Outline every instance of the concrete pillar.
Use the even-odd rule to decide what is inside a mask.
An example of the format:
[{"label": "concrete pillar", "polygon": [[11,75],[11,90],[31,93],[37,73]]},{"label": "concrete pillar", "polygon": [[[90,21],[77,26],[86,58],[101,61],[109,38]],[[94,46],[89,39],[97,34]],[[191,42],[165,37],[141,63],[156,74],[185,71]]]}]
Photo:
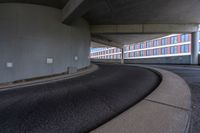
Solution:
[{"label": "concrete pillar", "polygon": [[124,47],[122,47],[121,50],[121,64],[124,64]]},{"label": "concrete pillar", "polygon": [[199,46],[199,41],[198,43],[199,39],[199,32],[192,32],[191,41],[191,64],[196,65],[198,64],[198,60]]}]

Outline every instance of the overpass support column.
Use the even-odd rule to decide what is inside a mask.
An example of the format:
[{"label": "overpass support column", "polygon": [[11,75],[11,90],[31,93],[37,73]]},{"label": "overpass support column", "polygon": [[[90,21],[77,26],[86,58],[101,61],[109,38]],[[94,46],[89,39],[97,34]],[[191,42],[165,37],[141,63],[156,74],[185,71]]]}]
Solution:
[{"label": "overpass support column", "polygon": [[121,64],[124,64],[124,47],[122,47],[121,50]]},{"label": "overpass support column", "polygon": [[191,64],[196,65],[199,63],[198,60],[199,46],[199,32],[192,32],[191,41]]}]

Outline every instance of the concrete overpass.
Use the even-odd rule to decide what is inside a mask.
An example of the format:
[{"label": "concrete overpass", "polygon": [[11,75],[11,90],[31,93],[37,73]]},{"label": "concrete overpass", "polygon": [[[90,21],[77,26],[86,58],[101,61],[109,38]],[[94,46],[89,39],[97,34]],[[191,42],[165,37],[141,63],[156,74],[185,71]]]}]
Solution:
[{"label": "concrete overpass", "polygon": [[123,47],[123,45],[129,42],[137,42],[158,37],[173,33],[192,33],[192,53],[191,64],[198,64],[198,59],[197,30],[199,29],[200,17],[199,11],[200,9],[200,2],[197,0],[175,0],[171,1],[163,0],[145,0],[141,1],[137,0],[61,0],[51,0],[47,1],[37,0],[0,0],[0,24],[1,28],[0,35],[1,48],[0,51],[1,55],[0,72],[1,75],[6,75],[1,78],[0,82],[7,82],[29,78],[55,74],[64,72],[73,68],[78,69],[83,68],[89,65],[89,49],[91,41],[110,46]]},{"label": "concrete overpass", "polygon": [[[94,73],[81,77],[68,80],[62,74],[70,74],[80,70],[79,72],[84,71],[90,64],[89,53],[91,41],[105,45],[119,47],[123,49],[123,45],[129,42],[137,42],[166,35],[173,33],[192,33],[192,53],[191,64],[198,64],[198,34],[200,19],[200,0],[194,0],[103,0],[0,0],[0,86],[2,83],[19,82],[19,86],[1,89],[0,93],[1,97],[0,108],[0,124],[5,128],[0,128],[0,132],[30,131],[31,132],[73,132],[90,131],[104,123],[133,105],[143,100],[136,108],[139,106],[139,115],[135,112],[133,117],[128,118],[135,118],[128,122],[128,127],[132,127],[129,132],[133,131],[137,128],[143,133],[144,131],[161,132],[165,129],[169,129],[176,132],[187,132],[190,120],[190,100],[191,100],[189,88],[185,82],[178,76],[163,70],[148,68],[143,68],[121,65],[116,66],[102,65],[99,70]],[[58,75],[62,75],[56,79],[52,78],[51,81],[40,82],[35,84],[29,83],[25,85],[19,81],[41,77]],[[135,127],[130,126],[134,121],[142,118],[139,116],[143,116],[142,123],[137,122]],[[147,95],[151,93],[156,87],[158,91],[149,97],[144,99]],[[108,130],[119,131],[119,126]],[[161,123],[165,126],[161,129],[157,127]],[[145,129],[137,127],[149,124]],[[124,118],[117,117],[121,120],[119,123],[124,123]],[[72,126],[68,126],[67,122],[71,122]],[[139,75],[129,79],[132,75]],[[97,132],[106,130],[101,128]],[[169,119],[164,120],[162,116]]]}]

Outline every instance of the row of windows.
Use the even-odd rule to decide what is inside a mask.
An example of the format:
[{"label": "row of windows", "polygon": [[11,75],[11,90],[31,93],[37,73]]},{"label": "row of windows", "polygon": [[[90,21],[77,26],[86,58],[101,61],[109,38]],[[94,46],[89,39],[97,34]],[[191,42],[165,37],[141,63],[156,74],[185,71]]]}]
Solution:
[{"label": "row of windows", "polygon": [[[141,51],[131,52],[128,54],[127,52],[125,56],[126,58],[130,56],[131,57],[147,56],[160,55],[173,54],[177,54],[178,52],[178,46],[173,46],[169,48],[168,47],[166,48],[159,48],[151,50],[145,50]],[[181,45],[180,49],[180,53],[188,53],[189,51],[189,44],[185,44],[187,45]],[[161,50],[161,53],[158,51]]]},{"label": "row of windows", "polygon": [[[153,40],[152,44],[153,43],[151,47],[151,41],[147,41],[145,44],[144,42],[137,44],[133,44],[131,45],[127,46],[125,50],[127,51],[131,50],[144,49],[146,45],[146,48],[155,47],[159,46],[160,45],[164,46],[162,45],[173,44],[177,44],[178,42],[178,36],[173,36],[169,38],[169,42],[168,43],[168,38],[162,38],[161,40],[161,44],[159,44],[159,40]],[[181,34],[180,37],[180,41],[182,42],[186,42],[190,41],[190,39],[189,34]],[[199,38],[200,40],[200,35]],[[130,46],[130,50],[129,47],[129,46]]]},{"label": "row of windows", "polygon": [[95,56],[102,55],[116,53],[121,52],[121,49],[115,48],[116,49],[112,49],[99,52],[93,53],[90,55]]},{"label": "row of windows", "polygon": [[[178,46],[171,46],[173,47],[159,48],[150,50],[146,50],[133,52],[127,53],[125,54],[125,58],[130,57],[136,57],[149,56],[162,55],[173,54],[177,54],[179,53],[178,48]],[[180,53],[188,53],[190,50],[189,51],[190,47],[189,49],[190,45],[188,44],[184,44],[186,45],[181,45],[180,48]],[[116,54],[114,55],[108,55],[104,58],[109,59],[114,59],[121,58],[121,54]],[[200,50],[200,42],[199,44],[199,52]]]}]

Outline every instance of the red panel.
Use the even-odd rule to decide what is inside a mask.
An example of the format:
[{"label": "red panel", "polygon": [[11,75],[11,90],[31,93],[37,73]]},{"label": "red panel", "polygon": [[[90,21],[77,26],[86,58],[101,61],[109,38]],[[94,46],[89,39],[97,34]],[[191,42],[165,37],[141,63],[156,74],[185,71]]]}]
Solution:
[{"label": "red panel", "polygon": [[181,41],[181,35],[179,35],[181,34],[177,35],[178,41],[179,44]]},{"label": "red panel", "polygon": [[146,56],[146,50],[144,50],[144,56]]},{"label": "red panel", "polygon": [[189,41],[191,41],[191,34],[189,34]]},{"label": "red panel", "polygon": [[168,44],[170,44],[170,37],[168,37]]},{"label": "red panel", "polygon": [[150,56],[153,56],[153,49],[151,49],[150,52]]},{"label": "red panel", "polygon": [[144,42],[144,48],[147,48],[147,42]]},{"label": "red panel", "polygon": [[150,46],[153,47],[153,41],[151,39],[150,44]]},{"label": "red panel", "polygon": [[161,46],[162,40],[160,39],[158,40],[159,46]]},{"label": "red panel", "polygon": [[170,52],[170,47],[168,47],[168,54],[172,54]]},{"label": "red panel", "polygon": [[161,54],[161,48],[159,48],[158,53],[160,56]]}]

